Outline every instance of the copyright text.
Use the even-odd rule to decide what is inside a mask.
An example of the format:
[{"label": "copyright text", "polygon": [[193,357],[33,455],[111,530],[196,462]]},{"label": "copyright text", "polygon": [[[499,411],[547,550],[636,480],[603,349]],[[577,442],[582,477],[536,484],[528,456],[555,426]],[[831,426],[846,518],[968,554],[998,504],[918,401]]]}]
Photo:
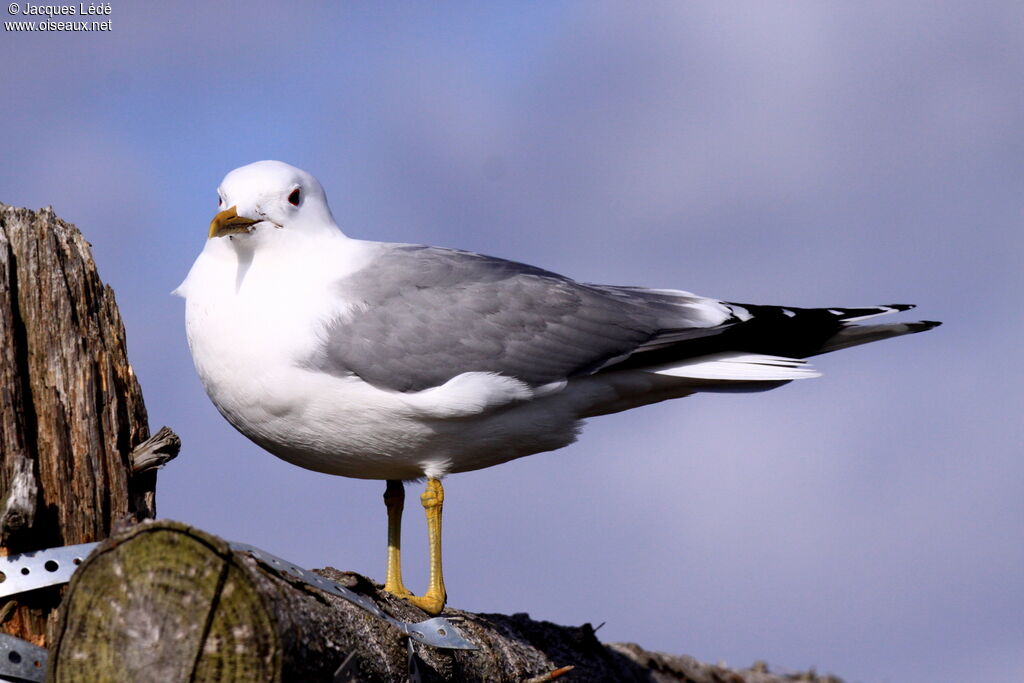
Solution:
[{"label": "copyright text", "polygon": [[[8,14],[12,16],[45,17],[49,20],[33,21],[4,21],[5,31],[47,32],[70,31],[112,31],[112,19],[98,20],[102,17],[109,17],[113,12],[111,3],[38,4],[14,2],[7,5]],[[63,20],[67,17],[81,17],[87,20],[73,21]]]}]

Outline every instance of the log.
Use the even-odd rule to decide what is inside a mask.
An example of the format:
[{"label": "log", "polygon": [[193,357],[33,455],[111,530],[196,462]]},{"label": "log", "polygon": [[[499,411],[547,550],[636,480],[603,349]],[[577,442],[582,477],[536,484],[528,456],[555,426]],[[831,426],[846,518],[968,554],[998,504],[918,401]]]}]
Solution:
[{"label": "log", "polygon": [[[80,567],[69,587],[50,660],[47,681],[121,681],[173,683],[180,681],[403,681],[411,679],[407,638],[397,628],[342,599],[267,568],[248,554],[233,551],[225,541],[179,522],[144,522],[105,541]],[[568,683],[591,681],[684,681],[714,683],[771,683],[790,680],[839,681],[809,673],[779,677],[760,665],[742,672],[704,664],[690,658],[646,651],[634,644],[601,644],[589,623],[575,628],[531,620],[528,615],[475,614],[449,608],[443,613],[478,650],[445,650],[417,644],[414,665],[418,681],[552,681],[561,668]],[[328,568],[316,572],[367,597],[385,611],[402,621],[415,622],[429,618],[423,611],[382,591],[379,585],[359,575]]]},{"label": "log", "polygon": [[[131,454],[150,435],[140,387],[127,357],[124,329],[112,290],[101,282],[89,246],[76,227],[59,219],[50,208],[34,211],[0,204],[0,527],[0,553],[7,554],[105,539],[117,525],[154,515],[155,471],[133,472]],[[48,622],[61,594],[53,587],[20,595],[0,608],[3,631],[45,646]]]}]

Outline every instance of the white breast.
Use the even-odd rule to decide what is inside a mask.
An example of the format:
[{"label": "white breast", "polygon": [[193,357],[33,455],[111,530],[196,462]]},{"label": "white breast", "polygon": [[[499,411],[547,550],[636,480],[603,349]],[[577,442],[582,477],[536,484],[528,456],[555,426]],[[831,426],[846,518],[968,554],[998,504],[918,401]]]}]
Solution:
[{"label": "white breast", "polygon": [[[337,293],[336,282],[364,265],[372,251],[373,245],[339,236],[333,240],[318,239],[315,244],[290,234],[287,240],[272,231],[250,249],[243,240],[215,239],[209,242],[177,292],[186,298],[186,327],[195,367],[212,401],[234,427],[266,449],[303,467],[350,476],[365,476],[367,455],[393,459],[397,449],[383,415],[394,415],[394,398],[353,378],[335,377],[312,372],[302,367],[302,361],[313,356],[324,321],[345,313],[348,303]],[[405,438],[409,437],[408,425],[403,426]]]},{"label": "white breast", "polygon": [[233,426],[253,441],[283,459],[309,469],[358,478],[407,479],[475,469],[568,444],[575,438],[578,412],[576,401],[562,402],[546,394],[560,394],[562,386],[536,392],[514,379],[481,373],[467,373],[437,387],[410,394],[379,389],[354,376],[340,377],[308,369],[302,362],[313,357],[325,322],[345,314],[350,304],[338,289],[338,280],[369,263],[378,245],[346,238],[307,240],[267,228],[260,240],[211,239],[177,292],[186,298],[186,327],[196,369],[212,401]]}]

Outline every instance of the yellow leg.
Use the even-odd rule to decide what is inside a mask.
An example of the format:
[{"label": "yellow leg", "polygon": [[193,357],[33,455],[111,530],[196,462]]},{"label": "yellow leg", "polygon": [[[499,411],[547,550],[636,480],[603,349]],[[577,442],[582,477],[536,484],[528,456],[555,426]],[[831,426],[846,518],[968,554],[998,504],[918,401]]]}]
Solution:
[{"label": "yellow leg", "polygon": [[399,480],[388,480],[384,497],[388,518],[388,544],[386,578],[384,590],[401,597],[409,597],[412,593],[403,585],[401,566],[401,525],[404,502],[404,484]]},{"label": "yellow leg", "polygon": [[442,565],[441,533],[444,492],[440,480],[431,478],[427,482],[426,489],[420,498],[426,513],[428,532],[428,539],[430,559],[430,568],[428,588],[424,595],[420,597],[408,597],[409,601],[430,614],[435,615],[440,613],[446,604],[446,593],[443,580]]}]

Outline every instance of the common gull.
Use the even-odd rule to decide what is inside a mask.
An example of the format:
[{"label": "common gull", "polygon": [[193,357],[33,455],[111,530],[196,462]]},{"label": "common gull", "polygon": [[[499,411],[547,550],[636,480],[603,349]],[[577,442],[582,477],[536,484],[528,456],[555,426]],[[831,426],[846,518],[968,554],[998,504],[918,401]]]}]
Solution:
[{"label": "common gull", "polygon": [[[389,531],[385,589],[436,615],[446,602],[441,563],[442,477],[490,466],[573,443],[584,419],[701,392],[769,390],[793,380],[819,376],[804,358],[851,346],[930,329],[940,323],[929,321],[860,325],[854,323],[913,306],[892,305],[857,308],[804,308],[730,303],[678,290],[587,284],[535,267],[466,251],[348,238],[336,225],[320,183],[307,172],[277,161],[260,161],[229,172],[218,189],[220,210],[211,222],[206,244],[177,292],[186,299],[186,331],[196,369],[214,405],[245,436],[280,458],[310,470],[349,477],[384,480]],[[413,596],[401,582],[400,529],[405,480],[427,479],[421,500],[427,515],[430,559],[429,585],[423,596]]]}]

